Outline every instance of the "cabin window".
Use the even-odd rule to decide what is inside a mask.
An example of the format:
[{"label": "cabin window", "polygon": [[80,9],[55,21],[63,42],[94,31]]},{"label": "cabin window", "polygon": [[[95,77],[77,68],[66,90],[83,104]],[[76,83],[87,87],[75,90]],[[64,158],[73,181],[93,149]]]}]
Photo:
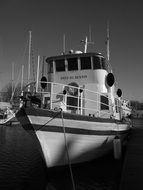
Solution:
[{"label": "cabin window", "polygon": [[101,104],[101,110],[109,110],[109,101],[108,97],[100,95],[102,96],[100,97],[101,99],[100,98]]},{"label": "cabin window", "polygon": [[82,57],[80,58],[81,70],[91,69],[91,57]]},{"label": "cabin window", "polygon": [[94,56],[93,57],[93,69],[101,69],[101,62],[100,57]]},{"label": "cabin window", "polygon": [[69,58],[68,60],[67,58],[68,64],[68,71],[78,70],[78,59],[76,58]]},{"label": "cabin window", "polygon": [[105,61],[105,58],[101,57],[102,67],[102,69],[107,70],[108,66],[107,68],[107,65]]},{"label": "cabin window", "polygon": [[49,60],[51,61],[48,61],[48,73],[53,73],[53,60]]},{"label": "cabin window", "polygon": [[58,59],[60,60],[55,60],[56,71],[59,72],[65,71],[65,60],[63,59]]},{"label": "cabin window", "polygon": [[107,65],[105,61],[105,59],[106,58],[102,57],[93,56],[93,69],[102,69],[107,70]]}]

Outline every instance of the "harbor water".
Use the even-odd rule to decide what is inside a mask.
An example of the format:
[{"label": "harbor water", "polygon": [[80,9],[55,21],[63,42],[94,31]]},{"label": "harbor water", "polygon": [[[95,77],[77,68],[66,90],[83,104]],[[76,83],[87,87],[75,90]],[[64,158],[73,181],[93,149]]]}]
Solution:
[{"label": "harbor water", "polygon": [[[6,190],[4,189],[15,190],[31,190],[35,189],[44,190],[73,190],[72,182],[69,168],[53,169],[47,169],[44,161],[39,151],[35,142],[27,132],[19,125],[13,125],[11,126],[0,126],[0,190]],[[113,153],[108,155],[95,161],[89,162],[88,163],[74,166],[72,166],[72,173],[76,190],[118,190],[121,175],[122,167],[122,161],[116,161],[113,157]]]}]

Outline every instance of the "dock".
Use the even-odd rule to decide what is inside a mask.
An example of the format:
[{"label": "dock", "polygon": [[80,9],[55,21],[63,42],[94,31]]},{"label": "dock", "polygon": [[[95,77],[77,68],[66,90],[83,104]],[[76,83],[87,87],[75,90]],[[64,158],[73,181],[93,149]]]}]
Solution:
[{"label": "dock", "polygon": [[143,118],[137,118],[132,120],[133,128],[128,142],[127,149],[125,156],[122,173],[120,185],[119,189],[122,190],[135,190],[135,189],[139,190],[143,190]]}]

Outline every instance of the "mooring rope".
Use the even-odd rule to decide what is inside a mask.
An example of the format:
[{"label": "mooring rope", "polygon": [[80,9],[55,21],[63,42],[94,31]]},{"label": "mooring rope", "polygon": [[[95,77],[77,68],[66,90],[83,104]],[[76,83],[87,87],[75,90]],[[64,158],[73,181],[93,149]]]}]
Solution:
[{"label": "mooring rope", "polygon": [[74,190],[76,190],[75,185],[73,174],[71,164],[71,162],[68,149],[67,141],[66,136],[66,132],[64,122],[63,112],[61,108],[61,114],[63,129],[64,134],[65,146],[67,154],[68,161],[69,167],[71,178],[73,189]]},{"label": "mooring rope", "polygon": [[71,178],[73,189],[74,190],[76,190],[75,185],[73,174],[72,167],[71,166],[71,162],[68,149],[67,141],[66,136],[66,132],[64,122],[63,111],[60,107],[57,111],[58,113],[56,115],[46,122],[46,123],[36,130],[36,131],[39,130],[45,126],[60,114],[61,114],[62,123],[64,136],[65,146],[66,151],[67,155],[69,168],[70,172]]},{"label": "mooring rope", "polygon": [[57,113],[54,115],[54,116],[41,126],[37,129],[35,130],[37,131],[44,127],[55,118],[61,113],[61,111]]}]

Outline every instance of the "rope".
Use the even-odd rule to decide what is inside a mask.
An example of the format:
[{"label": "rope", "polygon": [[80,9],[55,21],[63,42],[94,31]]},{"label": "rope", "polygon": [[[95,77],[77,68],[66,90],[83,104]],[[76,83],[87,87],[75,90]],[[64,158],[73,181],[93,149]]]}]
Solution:
[{"label": "rope", "polygon": [[61,108],[61,114],[62,120],[63,130],[64,134],[65,146],[67,154],[68,161],[70,172],[71,178],[73,189],[74,190],[76,190],[75,185],[73,174],[71,164],[70,158],[68,150],[67,142],[66,137],[66,133],[64,123],[63,112]]},{"label": "rope", "polygon": [[73,189],[74,190],[76,190],[75,185],[73,174],[71,165],[70,156],[69,155],[67,142],[66,137],[66,133],[64,123],[63,112],[61,108],[59,108],[60,112],[59,110],[58,112],[54,117],[49,120],[43,125],[39,128],[36,130],[39,130],[45,126],[55,118],[56,118],[58,114],[61,114],[62,123],[64,136],[65,146],[66,151],[68,160],[69,167],[71,178]]},{"label": "rope", "polygon": [[41,129],[45,126],[55,118],[59,115],[61,111],[59,112],[54,116],[52,116],[54,117],[49,120],[43,125],[36,130],[37,131]]}]

